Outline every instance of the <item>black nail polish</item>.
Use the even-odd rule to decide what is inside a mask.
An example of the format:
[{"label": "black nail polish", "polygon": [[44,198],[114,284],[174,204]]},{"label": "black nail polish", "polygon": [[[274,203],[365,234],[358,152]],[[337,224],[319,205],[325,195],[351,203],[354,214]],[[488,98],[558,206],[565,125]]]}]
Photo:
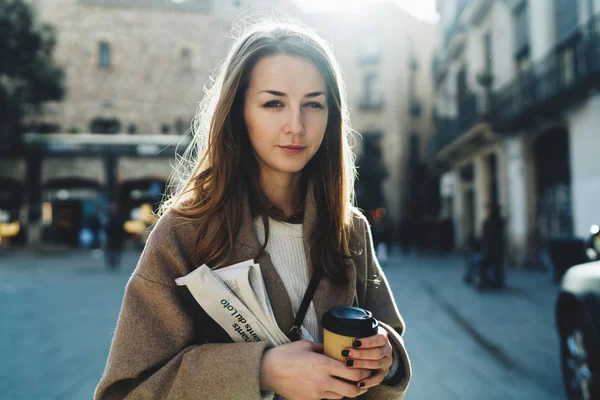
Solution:
[{"label": "black nail polish", "polygon": [[366,385],[365,384],[364,382],[360,382],[359,385],[360,388],[362,388]]},{"label": "black nail polish", "polygon": [[361,341],[357,340],[354,341],[352,346],[356,348],[361,346],[362,345]]},{"label": "black nail polish", "polygon": [[346,360],[346,366],[351,367],[354,365],[354,360]]},{"label": "black nail polish", "polygon": [[349,355],[349,350],[342,350],[341,355],[344,357],[348,357]]}]

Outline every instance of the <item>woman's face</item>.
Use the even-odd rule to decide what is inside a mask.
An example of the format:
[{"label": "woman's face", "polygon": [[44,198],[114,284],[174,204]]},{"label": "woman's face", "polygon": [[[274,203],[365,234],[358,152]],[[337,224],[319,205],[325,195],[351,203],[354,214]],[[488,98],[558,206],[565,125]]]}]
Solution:
[{"label": "woman's face", "polygon": [[298,56],[281,55],[263,57],[255,66],[251,74],[251,82],[245,95],[244,114],[250,141],[256,156],[262,175],[296,174],[302,170],[318,150],[323,140],[327,124],[328,116],[325,81],[318,68],[310,61]]}]

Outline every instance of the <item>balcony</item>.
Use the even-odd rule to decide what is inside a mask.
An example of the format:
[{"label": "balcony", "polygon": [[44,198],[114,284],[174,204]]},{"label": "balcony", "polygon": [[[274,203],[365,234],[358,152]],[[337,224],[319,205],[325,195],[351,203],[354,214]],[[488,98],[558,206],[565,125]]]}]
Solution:
[{"label": "balcony", "polygon": [[477,105],[477,97],[474,95],[469,95],[459,108],[458,116],[454,118],[436,116],[435,120],[436,128],[436,133],[429,143],[427,158],[432,159],[446,147],[475,125],[479,120]]},{"label": "balcony", "polygon": [[419,118],[421,115],[422,111],[422,107],[421,102],[417,97],[413,96],[411,96],[409,108],[409,112],[412,118]]},{"label": "balcony", "polygon": [[448,68],[448,63],[446,59],[441,55],[441,52],[437,52],[434,56],[432,68],[433,77],[436,88],[442,82],[446,75]]},{"label": "balcony", "polygon": [[585,25],[580,26],[570,41],[558,46],[543,59],[521,72],[516,79],[493,93],[492,100],[494,106],[492,116],[493,127],[499,132],[506,132],[524,128],[533,122],[534,117],[541,117],[552,118],[566,108],[589,95],[590,90],[600,87],[600,14],[594,17]]},{"label": "balcony", "polygon": [[457,14],[457,18],[460,17],[462,23],[475,26],[479,26],[489,13],[491,9],[493,4],[493,0],[468,0],[466,1],[459,1],[459,7],[462,7],[459,14]]}]

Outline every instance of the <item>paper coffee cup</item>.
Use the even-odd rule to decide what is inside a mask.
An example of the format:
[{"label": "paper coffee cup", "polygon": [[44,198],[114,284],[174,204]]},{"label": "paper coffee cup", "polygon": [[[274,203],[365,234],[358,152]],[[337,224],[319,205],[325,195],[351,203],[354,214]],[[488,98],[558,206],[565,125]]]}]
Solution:
[{"label": "paper coffee cup", "polygon": [[344,306],[331,308],[322,318],[324,354],[330,357],[342,361],[346,360],[341,354],[343,349],[351,348],[354,341],[359,338],[363,338],[375,335],[378,330],[379,323],[373,316],[371,312],[358,307]]}]

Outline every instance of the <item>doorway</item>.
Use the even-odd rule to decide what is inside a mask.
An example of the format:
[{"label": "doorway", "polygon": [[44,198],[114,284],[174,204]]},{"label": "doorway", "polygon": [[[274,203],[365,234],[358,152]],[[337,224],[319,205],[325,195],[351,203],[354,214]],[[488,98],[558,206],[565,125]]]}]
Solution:
[{"label": "doorway", "polygon": [[549,130],[538,137],[533,144],[533,150],[536,174],[537,200],[537,223],[541,240],[560,238],[570,238],[573,234],[573,224],[570,167],[569,140],[568,131],[562,127],[558,127]]}]

